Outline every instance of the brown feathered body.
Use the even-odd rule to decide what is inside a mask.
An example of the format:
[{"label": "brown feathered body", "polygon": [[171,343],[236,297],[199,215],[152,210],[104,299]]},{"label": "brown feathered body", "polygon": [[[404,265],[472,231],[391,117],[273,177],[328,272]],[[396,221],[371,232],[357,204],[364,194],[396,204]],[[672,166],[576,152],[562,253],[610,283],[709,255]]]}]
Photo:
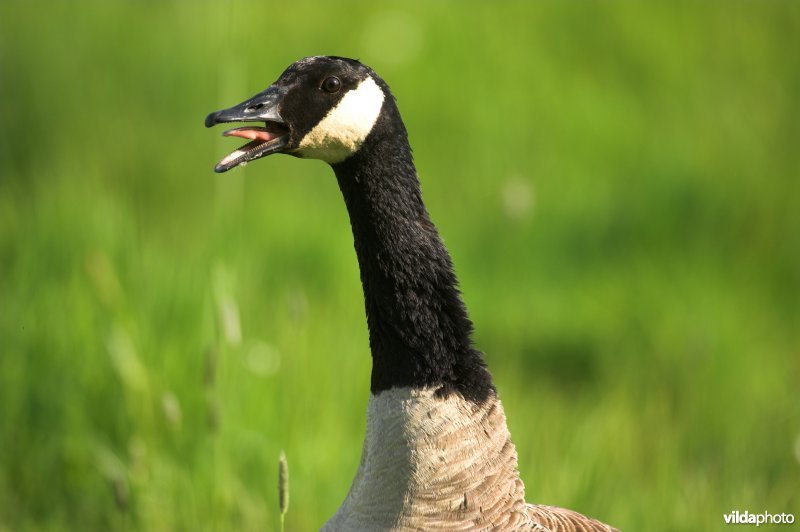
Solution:
[{"label": "brown feathered body", "polygon": [[572,511],[550,506],[525,504],[525,486],[518,475],[516,450],[511,440],[501,402],[494,394],[480,406],[455,394],[442,399],[431,389],[396,388],[371,396],[367,411],[367,429],[359,468],[345,501],[323,530],[415,530],[419,531],[494,530],[565,531],[612,531],[611,527]]}]

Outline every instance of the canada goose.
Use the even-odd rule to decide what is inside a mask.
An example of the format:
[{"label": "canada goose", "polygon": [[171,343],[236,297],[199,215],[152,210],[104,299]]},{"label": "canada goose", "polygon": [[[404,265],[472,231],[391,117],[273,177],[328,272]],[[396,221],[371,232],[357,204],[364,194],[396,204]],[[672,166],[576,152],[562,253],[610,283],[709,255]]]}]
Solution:
[{"label": "canada goose", "polygon": [[606,525],[569,510],[525,503],[523,482],[519,479],[516,452],[508,431],[503,409],[481,353],[471,343],[472,326],[458,289],[450,257],[424,206],[404,123],[388,86],[373,70],[355,60],[338,57],[308,57],[293,64],[266,90],[231,108],[208,114],[205,126],[231,122],[264,122],[264,126],[232,128],[222,134],[251,140],[219,161],[214,170],[221,173],[269,154],[282,153],[325,161],[333,168],[349,213],[362,282],[373,362],[365,438],[360,465],[344,502],[323,530],[614,530]]}]

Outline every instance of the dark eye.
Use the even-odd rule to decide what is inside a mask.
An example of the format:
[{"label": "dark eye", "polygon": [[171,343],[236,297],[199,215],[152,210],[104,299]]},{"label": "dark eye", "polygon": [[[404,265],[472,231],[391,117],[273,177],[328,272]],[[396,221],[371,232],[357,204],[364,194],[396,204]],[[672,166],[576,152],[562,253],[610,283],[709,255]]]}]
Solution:
[{"label": "dark eye", "polygon": [[341,86],[341,81],[336,77],[327,77],[322,83],[321,88],[327,92],[332,93],[338,92]]}]

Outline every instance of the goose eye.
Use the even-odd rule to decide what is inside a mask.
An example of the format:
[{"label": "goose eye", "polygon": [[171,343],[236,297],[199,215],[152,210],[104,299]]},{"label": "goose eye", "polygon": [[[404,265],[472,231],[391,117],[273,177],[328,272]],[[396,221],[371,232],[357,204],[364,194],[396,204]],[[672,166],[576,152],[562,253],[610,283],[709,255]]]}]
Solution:
[{"label": "goose eye", "polygon": [[322,85],[322,89],[329,93],[333,93],[338,92],[341,86],[341,83],[338,77],[328,77],[323,81]]}]

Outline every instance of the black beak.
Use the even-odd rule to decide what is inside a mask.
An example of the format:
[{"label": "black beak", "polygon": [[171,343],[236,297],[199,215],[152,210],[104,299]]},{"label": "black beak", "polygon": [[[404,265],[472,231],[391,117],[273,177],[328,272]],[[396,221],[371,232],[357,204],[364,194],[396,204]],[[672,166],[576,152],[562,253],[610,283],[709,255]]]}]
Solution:
[{"label": "black beak", "polygon": [[261,121],[285,124],[278,110],[283,98],[286,94],[286,90],[273,85],[249,99],[239,104],[229,108],[211,113],[205,118],[205,127],[211,127],[219,123]]},{"label": "black beak", "polygon": [[267,89],[247,100],[230,108],[214,112],[208,115],[205,120],[205,127],[211,127],[219,123],[240,122],[264,122],[264,127],[242,127],[224,131],[223,136],[239,136],[253,140],[231,153],[220,161],[214,168],[215,172],[221,173],[248,162],[270,154],[282,152],[289,142],[289,129],[279,110],[287,89],[273,85]]}]

